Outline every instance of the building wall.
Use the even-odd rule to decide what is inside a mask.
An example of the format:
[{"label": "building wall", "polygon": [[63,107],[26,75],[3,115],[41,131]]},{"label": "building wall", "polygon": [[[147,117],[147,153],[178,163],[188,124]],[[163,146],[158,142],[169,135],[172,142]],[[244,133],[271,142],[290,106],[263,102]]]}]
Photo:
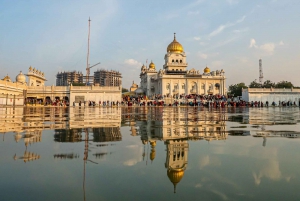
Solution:
[{"label": "building wall", "polygon": [[247,89],[243,89],[242,94],[242,99],[249,102],[254,101],[260,101],[264,102],[268,101],[270,105],[274,100],[277,105],[278,105],[279,101],[286,101],[284,102],[290,101],[294,102],[295,101],[297,105],[299,104],[300,96],[300,89],[284,89],[264,88],[249,88]]}]

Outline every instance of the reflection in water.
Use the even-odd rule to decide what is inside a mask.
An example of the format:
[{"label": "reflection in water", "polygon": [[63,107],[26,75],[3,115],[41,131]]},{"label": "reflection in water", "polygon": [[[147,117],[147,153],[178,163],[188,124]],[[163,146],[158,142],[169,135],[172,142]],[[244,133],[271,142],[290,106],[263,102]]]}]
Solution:
[{"label": "reflection in water", "polygon": [[[255,185],[261,185],[263,178],[267,178],[273,181],[285,180],[289,182],[292,178],[291,174],[283,174],[278,159],[278,150],[271,146],[266,147],[268,137],[296,138],[300,137],[299,131],[289,131],[283,130],[276,125],[298,125],[299,117],[299,111],[290,110],[276,111],[272,109],[227,108],[218,110],[205,108],[183,107],[140,107],[106,108],[70,108],[0,108],[0,133],[15,132],[14,139],[17,143],[24,141],[25,149],[24,154],[16,154],[12,157],[16,160],[33,161],[41,158],[34,148],[33,144],[42,142],[42,131],[47,130],[54,131],[54,136],[55,145],[67,147],[71,150],[53,149],[58,153],[50,154],[58,161],[65,161],[57,159],[75,159],[83,158],[84,163],[82,168],[83,174],[79,176],[84,181],[80,184],[83,189],[83,199],[86,200],[86,187],[90,190],[92,179],[87,181],[93,168],[87,167],[87,162],[100,165],[94,167],[113,167],[111,171],[115,171],[114,166],[125,163],[119,161],[122,156],[130,155],[130,153],[122,153],[108,149],[114,146],[119,149],[126,139],[131,142],[137,139],[141,141],[144,145],[127,145],[127,147],[138,147],[142,149],[133,154],[136,158],[129,164],[133,166],[140,162],[147,165],[150,159],[153,167],[163,157],[165,169],[160,163],[159,170],[165,174],[165,179],[169,184],[169,189],[173,183],[174,191],[186,188],[187,178],[192,177],[191,171],[185,172],[195,160],[217,157],[225,153],[227,157],[218,157],[218,164],[224,166],[222,158],[235,161],[238,155],[240,160],[249,156],[250,151],[248,145],[237,151],[224,146],[212,147],[212,141],[217,140],[228,141],[240,139],[252,139],[253,145],[254,138],[246,136],[262,137],[263,151],[254,146],[255,157],[259,158],[256,168],[249,170],[252,184],[254,179]],[[208,141],[211,150],[199,159],[199,153],[190,149],[193,145],[192,141],[202,141]],[[221,173],[212,171],[205,175],[211,179]],[[124,133],[129,128],[130,132],[127,136],[121,133],[121,126],[125,126]],[[164,142],[166,152],[162,151],[160,141]],[[113,166],[109,166],[112,160],[116,160]],[[254,141],[261,148],[261,142]],[[80,150],[73,150],[73,147],[80,147]],[[205,184],[196,185],[196,189]],[[205,169],[205,164],[199,168]],[[209,156],[212,152],[216,156]],[[236,171],[243,171],[242,167]],[[228,169],[234,168],[232,164]],[[265,129],[260,129],[263,124]]]},{"label": "reflection in water", "polygon": [[72,153],[68,154],[54,154],[54,158],[65,159],[74,159],[79,158],[79,155],[77,154]]},{"label": "reflection in water", "polygon": [[[129,121],[130,128],[132,136],[141,136],[141,140],[144,145],[150,143],[151,147],[150,158],[151,162],[155,159],[156,153],[155,149],[156,141],[162,140],[166,146],[166,157],[165,168],[167,168],[167,175],[169,179],[173,184],[174,188],[174,193],[176,193],[176,186],[182,179],[188,163],[189,140],[204,140],[208,141],[215,140],[226,140],[227,137],[225,121],[227,118],[226,113],[205,111],[192,108],[175,108],[164,108],[164,111],[159,108],[150,108],[128,109],[130,115],[126,115],[124,121]],[[145,156],[145,146],[144,146],[143,160]]]},{"label": "reflection in water", "polygon": [[19,159],[24,161],[26,164],[26,162],[40,159],[40,155],[36,154],[32,152],[25,151],[23,155],[24,156],[20,156],[18,157],[15,153],[14,157],[14,161],[15,160]]}]

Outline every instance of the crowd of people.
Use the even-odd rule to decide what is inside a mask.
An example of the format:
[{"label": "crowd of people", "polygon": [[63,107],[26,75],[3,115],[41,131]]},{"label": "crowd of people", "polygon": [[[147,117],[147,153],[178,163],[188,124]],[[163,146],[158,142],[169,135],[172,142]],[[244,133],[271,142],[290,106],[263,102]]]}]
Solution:
[{"label": "crowd of people", "polygon": [[[283,107],[300,106],[300,99],[298,103],[290,101],[279,101],[277,104],[274,100],[272,103],[259,101],[255,101],[247,102],[239,98],[229,97],[222,95],[217,94],[215,95],[203,95],[193,94],[185,95],[183,94],[178,96],[174,95],[175,96],[162,95],[158,94],[153,96],[149,98],[143,95],[133,96],[124,96],[121,101],[101,101],[97,102],[93,101],[80,101],[77,103],[73,102],[73,106],[88,106],[92,107],[99,106],[109,107],[116,106],[198,106],[211,107],[215,108],[234,107],[260,107],[279,106]],[[56,99],[55,101],[46,100],[44,105],[59,106],[69,106],[69,101]],[[28,99],[28,103],[32,105],[42,104],[41,100]]]}]

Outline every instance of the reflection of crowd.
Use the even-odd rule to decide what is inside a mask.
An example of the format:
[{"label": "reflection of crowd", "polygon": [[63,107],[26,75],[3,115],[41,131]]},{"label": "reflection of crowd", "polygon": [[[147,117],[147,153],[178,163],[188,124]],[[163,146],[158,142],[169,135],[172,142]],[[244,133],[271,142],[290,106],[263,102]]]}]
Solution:
[{"label": "reflection of crowd", "polygon": [[36,106],[36,105],[49,106],[69,106],[69,102],[66,100],[55,99],[55,101],[49,100],[51,99],[46,99],[44,104],[42,99],[35,99],[29,98],[31,99],[27,99],[27,102],[26,100],[25,105]]}]

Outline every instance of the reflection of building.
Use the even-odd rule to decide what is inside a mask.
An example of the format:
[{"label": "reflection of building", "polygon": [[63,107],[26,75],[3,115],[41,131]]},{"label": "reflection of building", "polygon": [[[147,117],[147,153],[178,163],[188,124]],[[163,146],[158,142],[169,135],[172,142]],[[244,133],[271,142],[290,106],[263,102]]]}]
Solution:
[{"label": "reflection of building", "polygon": [[167,147],[167,156],[165,166],[167,169],[167,173],[168,177],[173,184],[174,186],[174,193],[176,193],[176,186],[181,180],[183,178],[184,172],[187,166],[188,160],[188,153],[189,145],[187,140],[177,139],[175,140],[167,140],[165,143]]},{"label": "reflection of building", "polygon": [[40,159],[40,155],[36,154],[32,152],[29,152],[25,151],[23,155],[24,156],[20,156],[18,157],[15,153],[14,157],[14,161],[15,160],[19,159],[24,161],[25,163],[31,161]]},{"label": "reflection of building", "polygon": [[[145,145],[150,143],[151,147],[150,158],[151,161],[155,160],[156,151],[155,146],[157,141],[163,140],[167,150],[165,166],[167,169],[167,176],[174,186],[174,194],[176,191],[176,186],[182,179],[188,163],[189,140],[204,140],[208,141],[217,140],[226,140],[227,137],[225,121],[227,118],[226,114],[221,112],[220,113],[208,111],[199,111],[198,109],[190,108],[185,108],[171,107],[162,109],[158,108],[141,108],[134,111],[139,114],[140,120],[135,119],[136,123],[137,124],[131,123],[135,120],[130,118],[131,131],[133,136],[140,135],[142,143]],[[144,149],[143,159],[146,155]]]},{"label": "reflection of building", "polygon": [[142,65],[140,75],[141,81],[140,88],[148,97],[155,94],[170,95],[193,94],[226,94],[225,87],[225,73],[222,68],[222,70],[211,71],[207,66],[202,74],[200,71],[193,68],[190,70],[187,69],[188,64],[186,60],[186,55],[181,44],[177,40],[174,34],[174,40],[169,44],[167,48],[167,52],[164,57],[165,61],[164,67],[157,72],[155,64],[151,62],[148,67]]},{"label": "reflection of building", "polygon": [[32,161],[40,159],[40,155],[32,152],[27,151],[27,149],[28,145],[32,145],[30,144],[41,142],[42,132],[41,130],[36,130],[32,131],[26,131],[23,136],[21,133],[17,132],[16,133],[14,136],[15,141],[18,142],[22,139],[23,139],[26,147],[26,149],[23,155],[18,157],[16,153],[14,156],[14,160],[18,160],[16,159],[22,160],[25,162]]},{"label": "reflection of building", "polygon": [[120,127],[101,127],[99,128],[94,128],[92,129],[93,133],[93,137],[94,137],[93,141],[96,142],[101,142],[116,141],[120,141],[122,140],[122,136],[120,131]]}]

